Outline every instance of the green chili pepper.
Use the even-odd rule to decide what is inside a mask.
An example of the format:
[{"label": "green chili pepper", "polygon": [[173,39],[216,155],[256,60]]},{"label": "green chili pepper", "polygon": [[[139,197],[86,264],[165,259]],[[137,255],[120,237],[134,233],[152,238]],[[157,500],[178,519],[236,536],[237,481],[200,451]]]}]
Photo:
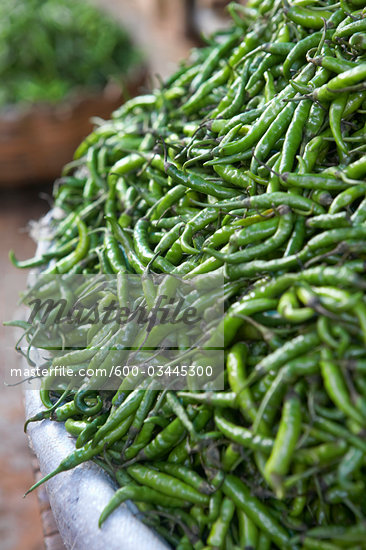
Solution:
[{"label": "green chili pepper", "polygon": [[364,426],[365,420],[360,412],[352,405],[351,400],[348,394],[346,386],[340,370],[335,363],[333,359],[332,354],[329,349],[322,349],[322,358],[320,363],[322,375],[327,393],[332,400],[337,406],[341,410],[361,426]]},{"label": "green chili pepper", "polygon": [[270,537],[279,548],[284,549],[289,546],[289,538],[285,530],[273,517],[267,507],[251,494],[247,486],[241,481],[231,474],[225,477],[222,487],[223,492],[232,499],[235,505],[242,510],[253,522],[256,526]]},{"label": "green chili pepper", "polygon": [[219,516],[213,525],[211,529],[208,537],[207,542],[214,547],[223,548],[226,534],[229,528],[230,523],[235,511],[235,505],[229,498],[225,497],[221,503],[220,512]]},{"label": "green chili pepper", "polygon": [[299,398],[296,393],[291,393],[286,397],[279,427],[271,454],[266,464],[264,473],[268,482],[275,490],[279,499],[284,497],[282,482],[282,478],[286,475],[289,469],[297,441],[299,437],[301,428],[301,407]]},{"label": "green chili pepper", "polygon": [[244,447],[254,450],[258,450],[267,453],[272,449],[273,444],[273,440],[269,438],[265,438],[254,434],[250,431],[242,427],[237,426],[226,420],[221,411],[217,410],[215,413],[215,422],[219,430],[228,438]]},{"label": "green chili pepper", "polygon": [[203,505],[208,504],[208,497],[189,485],[167,474],[150,469],[142,465],[136,464],[126,468],[129,475],[138,482],[151,488],[159,491],[168,496]]}]

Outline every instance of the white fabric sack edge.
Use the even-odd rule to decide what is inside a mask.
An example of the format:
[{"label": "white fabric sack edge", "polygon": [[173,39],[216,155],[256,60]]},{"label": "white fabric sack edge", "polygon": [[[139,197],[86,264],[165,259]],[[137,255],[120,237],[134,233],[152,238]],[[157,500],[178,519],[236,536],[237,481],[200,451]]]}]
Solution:
[{"label": "white fabric sack edge", "polygon": [[[131,503],[123,504],[116,509],[99,529],[98,524],[99,516],[112,497],[117,487],[109,476],[97,465],[89,461],[78,466],[72,470],[59,474],[47,482],[46,486],[52,510],[63,541],[68,550],[166,550],[171,547],[138,519],[138,509]],[[76,449],[74,439],[67,433],[63,424],[54,421],[45,420],[29,424],[27,431],[31,445],[38,459],[42,476],[46,475],[55,469],[63,459]],[[26,419],[33,416],[43,409],[38,390],[25,390]],[[41,254],[47,247],[47,243],[44,239],[49,232],[48,226],[55,212],[51,211],[36,226],[38,245],[37,254]]]},{"label": "white fabric sack edge", "polygon": [[[102,469],[92,462],[86,462],[71,470],[59,474],[46,483],[52,510],[62,538],[68,550],[166,550],[170,548],[157,535],[139,520],[133,512],[138,510],[132,505],[128,506],[125,504],[118,507],[105,522],[101,528],[97,527],[100,514],[114,494],[116,487],[111,479]],[[34,451],[38,459],[42,475],[46,475],[57,467],[61,461],[75,449],[75,440],[67,433],[63,424],[54,421],[45,420],[29,424],[27,431]],[[43,409],[38,390],[25,390],[26,417],[29,418]]]}]

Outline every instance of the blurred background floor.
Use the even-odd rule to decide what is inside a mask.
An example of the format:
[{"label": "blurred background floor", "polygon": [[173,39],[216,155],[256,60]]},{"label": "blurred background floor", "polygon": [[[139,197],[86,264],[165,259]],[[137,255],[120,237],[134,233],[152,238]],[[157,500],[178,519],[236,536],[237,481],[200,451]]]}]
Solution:
[{"label": "blurred background floor", "polygon": [[[29,495],[26,499],[22,498],[26,488],[32,484],[33,480],[31,457],[27,439],[23,431],[24,413],[21,386],[7,388],[3,385],[10,368],[17,366],[19,358],[14,349],[14,330],[0,325],[0,334],[1,357],[0,366],[0,528],[0,550],[43,550],[43,536],[36,494]],[[10,190],[0,190],[0,272],[1,276],[0,297],[0,321],[14,318],[16,314],[18,294],[25,284],[27,273],[13,268],[8,259],[8,250],[15,249],[18,257],[23,259],[33,255],[36,246],[26,231],[29,220],[38,218],[49,209],[47,202],[39,197],[40,192],[49,192],[50,186],[44,188],[34,187]]]},{"label": "blurred background floor", "polygon": [[90,0],[95,4],[110,13],[130,30],[132,37],[146,54],[153,84],[158,85],[161,78],[165,78],[172,74],[179,62],[187,57],[191,48],[202,44],[202,35],[208,35],[227,26],[230,20],[226,8],[230,0]]}]

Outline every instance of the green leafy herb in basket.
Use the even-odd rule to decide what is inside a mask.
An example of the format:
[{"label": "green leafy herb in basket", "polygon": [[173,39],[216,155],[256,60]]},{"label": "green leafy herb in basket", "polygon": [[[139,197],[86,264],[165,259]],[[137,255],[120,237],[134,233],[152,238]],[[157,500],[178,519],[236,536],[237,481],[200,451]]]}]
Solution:
[{"label": "green leafy herb in basket", "polygon": [[94,89],[101,89],[111,78],[118,79],[134,64],[140,61],[140,55],[133,46],[127,32],[113,19],[83,0],[3,0],[0,4],[0,105],[24,102],[36,102],[40,101],[57,102],[61,100],[72,90],[79,87]]}]

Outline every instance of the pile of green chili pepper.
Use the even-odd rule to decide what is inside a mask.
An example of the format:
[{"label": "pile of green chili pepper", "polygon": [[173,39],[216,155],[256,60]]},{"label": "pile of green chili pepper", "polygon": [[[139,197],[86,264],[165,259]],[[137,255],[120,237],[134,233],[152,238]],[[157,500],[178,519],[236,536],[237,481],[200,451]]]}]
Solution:
[{"label": "pile of green chili pepper", "polygon": [[[221,391],[161,391],[145,389],[111,392],[96,392],[88,383],[80,389],[41,390],[45,411],[32,420],[47,418],[66,422],[66,429],[76,437],[76,450],[41,482],[92,458],[121,485],[100,518],[100,525],[124,500],[133,499],[147,522],[177,550],[226,549],[269,549],[360,550],[366,548],[366,220],[366,2],[362,0],[260,0],[250,0],[245,7],[232,3],[233,27],[215,35],[154,92],[130,100],[114,113],[112,120],[101,123],[76,151],[75,158],[55,184],[55,210],[59,218],[53,232],[53,243],[44,255],[22,263],[11,257],[18,267],[41,267],[51,273],[170,273],[187,279],[203,273],[212,282],[224,277],[228,297],[226,312],[217,330],[224,330],[226,351],[225,389]],[[88,349],[74,354],[75,366],[90,360],[97,334]],[[32,342],[32,327],[25,326],[29,346]],[[123,340],[123,334],[108,335]]]},{"label": "pile of green chili pepper", "polygon": [[0,106],[17,103],[25,104],[42,101],[49,102],[57,102],[63,99],[71,92],[81,88],[92,90],[101,90],[111,78],[120,81],[124,73],[134,65],[141,62],[141,55],[133,45],[127,32],[123,29],[111,18],[89,3],[81,0],[2,0],[0,4],[0,75],[2,83],[0,90]]}]

